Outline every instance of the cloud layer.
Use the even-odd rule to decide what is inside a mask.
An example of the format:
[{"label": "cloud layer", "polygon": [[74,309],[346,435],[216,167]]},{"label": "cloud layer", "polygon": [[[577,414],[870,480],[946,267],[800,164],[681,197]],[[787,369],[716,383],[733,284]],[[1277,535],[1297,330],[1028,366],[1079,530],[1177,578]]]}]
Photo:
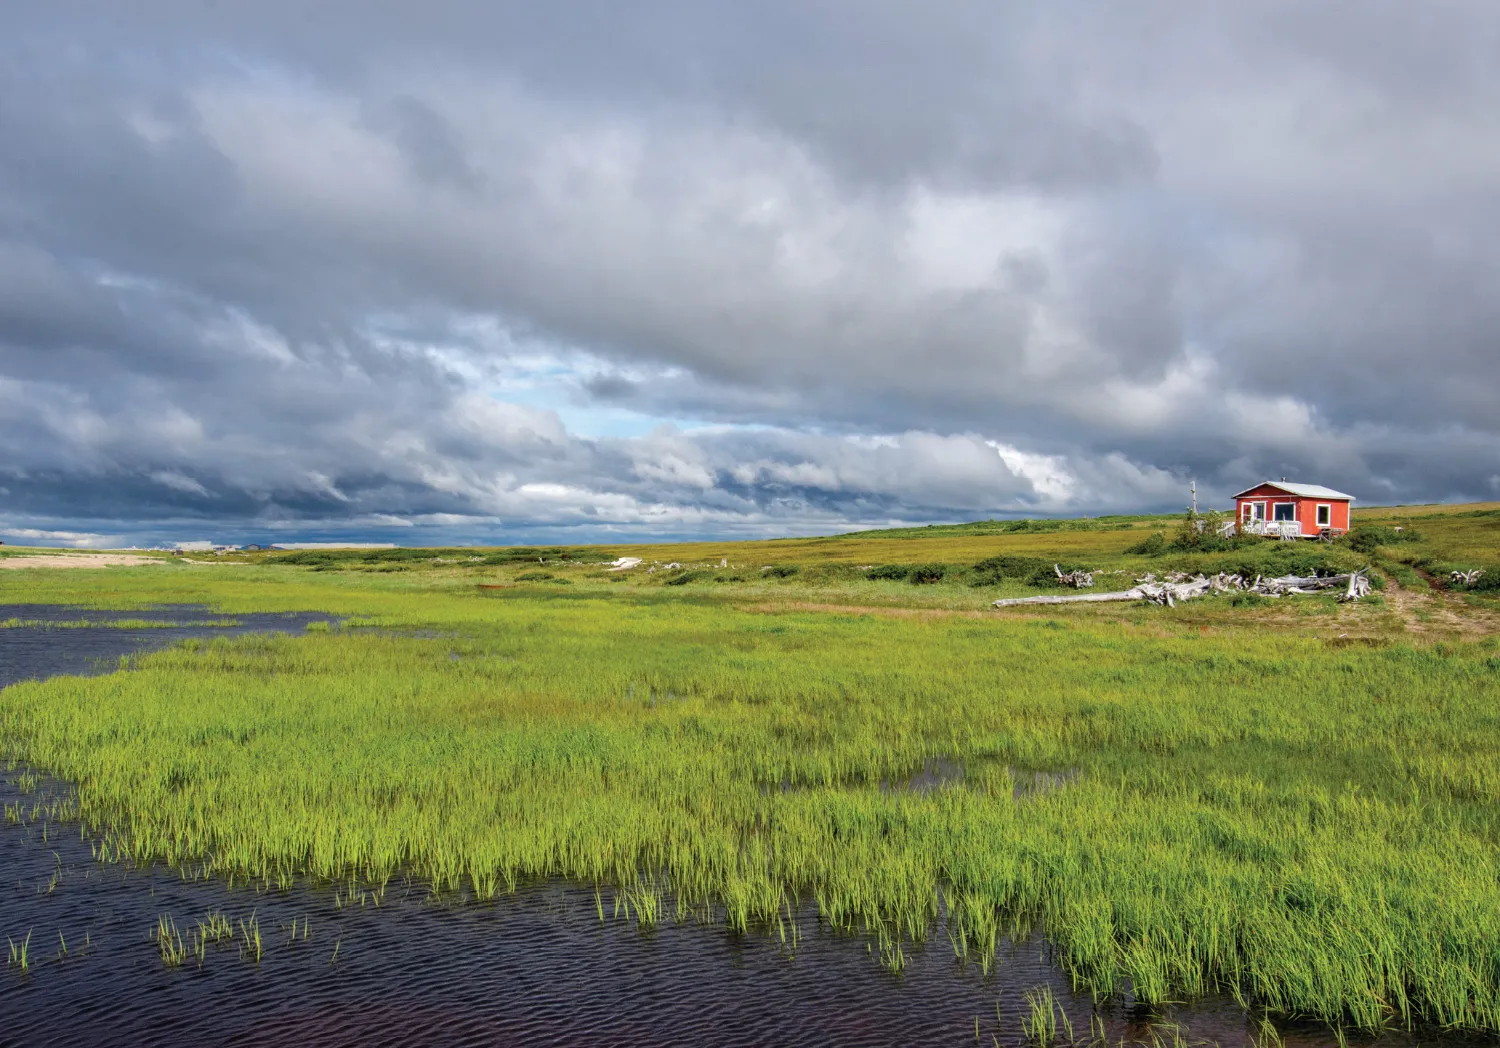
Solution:
[{"label": "cloud layer", "polygon": [[0,535],[74,543],[197,530],[470,539],[779,533],[994,515],[1177,508],[1190,476],[1213,498],[1272,474],[1330,484],[1373,502],[1500,496],[1500,414],[1496,410],[1500,202],[1499,13],[1481,3],[1366,4],[1355,14],[1288,2],[1185,10],[1179,5],[929,5],[786,3],[507,4],[225,3],[54,1],[0,18]]}]

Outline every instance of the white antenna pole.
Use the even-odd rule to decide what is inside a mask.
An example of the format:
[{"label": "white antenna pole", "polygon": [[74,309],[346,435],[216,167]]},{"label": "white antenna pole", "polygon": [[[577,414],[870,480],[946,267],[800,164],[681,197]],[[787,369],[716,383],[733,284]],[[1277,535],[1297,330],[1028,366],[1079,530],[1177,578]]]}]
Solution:
[{"label": "white antenna pole", "polygon": [[1197,513],[1196,492],[1196,482],[1195,479],[1191,481],[1192,512],[1196,517]]}]

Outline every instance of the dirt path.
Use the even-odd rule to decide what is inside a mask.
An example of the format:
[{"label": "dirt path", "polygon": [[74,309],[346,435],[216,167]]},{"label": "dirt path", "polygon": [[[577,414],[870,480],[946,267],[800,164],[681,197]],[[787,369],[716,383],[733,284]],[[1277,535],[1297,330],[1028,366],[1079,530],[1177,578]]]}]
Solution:
[{"label": "dirt path", "polygon": [[1407,631],[1419,634],[1454,634],[1468,638],[1500,633],[1500,616],[1486,609],[1477,608],[1465,603],[1460,596],[1444,588],[1434,578],[1426,577],[1432,588],[1426,592],[1401,586],[1394,578],[1387,577],[1384,593],[1388,604],[1402,620]]}]

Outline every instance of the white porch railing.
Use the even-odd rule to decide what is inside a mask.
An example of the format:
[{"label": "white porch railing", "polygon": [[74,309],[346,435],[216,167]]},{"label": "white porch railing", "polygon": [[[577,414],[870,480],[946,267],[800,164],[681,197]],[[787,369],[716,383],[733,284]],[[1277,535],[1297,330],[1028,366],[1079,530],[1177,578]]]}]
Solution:
[{"label": "white porch railing", "polygon": [[1295,520],[1289,521],[1258,521],[1252,520],[1241,522],[1240,527],[1242,533],[1247,534],[1278,538],[1288,540],[1303,537],[1301,522]]}]

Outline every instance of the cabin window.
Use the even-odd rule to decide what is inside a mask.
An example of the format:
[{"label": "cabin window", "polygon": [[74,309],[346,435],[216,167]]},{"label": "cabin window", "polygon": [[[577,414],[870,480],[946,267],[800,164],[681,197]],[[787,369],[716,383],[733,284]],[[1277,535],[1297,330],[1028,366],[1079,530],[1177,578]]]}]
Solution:
[{"label": "cabin window", "polygon": [[1276,503],[1273,508],[1274,515],[1273,519],[1278,522],[1290,522],[1296,519],[1296,503]]},{"label": "cabin window", "polygon": [[1328,527],[1331,523],[1331,506],[1326,504],[1317,505],[1316,514],[1316,524],[1320,527]]},{"label": "cabin window", "polygon": [[1243,516],[1245,521],[1249,522],[1264,521],[1266,517],[1266,502],[1248,502],[1243,505]]}]

